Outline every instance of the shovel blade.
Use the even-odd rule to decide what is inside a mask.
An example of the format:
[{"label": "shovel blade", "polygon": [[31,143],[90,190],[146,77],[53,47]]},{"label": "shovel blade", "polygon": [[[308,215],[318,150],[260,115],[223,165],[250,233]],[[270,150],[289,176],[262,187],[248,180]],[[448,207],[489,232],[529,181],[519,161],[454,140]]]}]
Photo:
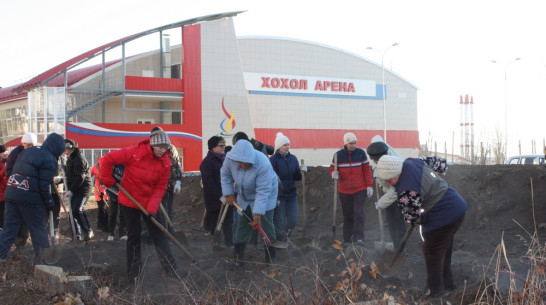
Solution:
[{"label": "shovel blade", "polygon": [[405,260],[405,255],[401,254],[396,256],[396,252],[391,250],[385,250],[378,265],[379,273],[385,277],[389,277],[395,274],[400,268],[403,264]]},{"label": "shovel blade", "polygon": [[44,252],[44,262],[49,265],[53,265],[59,262],[62,256],[62,249],[56,245],[52,245],[51,247],[45,249]]}]

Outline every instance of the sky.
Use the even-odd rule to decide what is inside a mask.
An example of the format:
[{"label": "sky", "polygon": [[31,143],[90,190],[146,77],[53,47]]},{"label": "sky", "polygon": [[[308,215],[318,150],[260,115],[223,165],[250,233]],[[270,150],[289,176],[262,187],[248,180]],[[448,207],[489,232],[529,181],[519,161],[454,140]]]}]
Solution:
[{"label": "sky", "polygon": [[[225,0],[176,1],[108,0],[81,1],[59,0],[21,0],[3,2],[0,23],[0,86],[5,87],[24,81],[65,61],[98,46],[138,32],[203,15],[235,11],[246,11],[234,18],[236,36],[271,36],[293,38],[324,44],[356,54],[379,64],[383,58],[385,68],[391,70],[418,88],[418,126],[421,144],[436,144],[439,152],[460,153],[460,96],[472,96],[474,103],[475,142],[487,143],[504,138],[504,129],[508,129],[508,155],[519,154],[518,143],[521,143],[521,153],[531,153],[531,142],[535,140],[537,153],[541,153],[543,142],[546,137],[546,48],[544,6],[540,0],[505,1],[473,0],[446,1],[418,0],[350,0],[346,1],[300,0],[295,1]],[[397,47],[388,47],[397,42]]]}]

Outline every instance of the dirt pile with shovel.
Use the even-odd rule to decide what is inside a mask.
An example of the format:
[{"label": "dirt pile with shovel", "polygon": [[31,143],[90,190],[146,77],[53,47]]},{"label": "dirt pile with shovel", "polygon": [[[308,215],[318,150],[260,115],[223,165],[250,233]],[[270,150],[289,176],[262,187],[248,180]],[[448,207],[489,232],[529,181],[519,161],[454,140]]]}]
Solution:
[{"label": "dirt pile with shovel", "polygon": [[[144,274],[141,282],[129,286],[126,278],[125,241],[106,241],[108,234],[98,233],[90,243],[72,242],[67,221],[63,217],[60,244],[63,251],[58,265],[71,274],[87,274],[94,277],[96,288],[110,287],[110,294],[100,299],[86,300],[86,304],[119,304],[126,301],[139,304],[182,304],[194,302],[204,304],[257,303],[285,304],[294,302],[318,304],[353,301],[378,300],[390,294],[400,302],[411,303],[419,298],[425,285],[426,273],[418,227],[411,235],[404,250],[405,262],[396,273],[389,277],[383,277],[371,267],[381,259],[382,253],[375,248],[374,242],[380,239],[377,212],[374,207],[375,195],[366,204],[365,245],[340,250],[332,233],[333,184],[326,167],[310,167],[306,176],[306,213],[305,236],[301,200],[300,205],[300,221],[290,240],[289,250],[277,251],[277,264],[273,266],[264,263],[263,241],[257,246],[247,246],[246,267],[235,271],[226,270],[226,261],[232,257],[233,249],[217,248],[213,251],[212,237],[199,230],[204,207],[200,178],[196,176],[184,178],[181,193],[175,196],[173,221],[176,229],[185,233],[192,245],[188,248],[195,258],[194,263],[172,244],[172,249],[177,259],[179,280],[165,279],[153,245],[143,241]],[[532,235],[536,230],[542,244],[546,239],[546,168],[535,166],[455,166],[450,167],[444,179],[468,201],[469,207],[465,220],[455,238],[452,266],[457,289],[445,297],[449,302],[468,304],[473,302],[481,280],[492,275],[496,266],[488,268],[498,246],[503,242],[509,262],[502,263],[514,273],[524,279],[529,267],[526,257]],[[6,279],[0,281],[0,303],[4,304],[5,300],[38,303],[37,299],[9,296],[4,293],[14,274],[7,273]],[[338,205],[336,218],[337,232],[335,238],[341,240],[342,224],[341,210]],[[501,272],[499,288],[509,289],[508,273]],[[91,202],[88,212],[94,228],[96,224],[96,207]],[[20,256],[12,252],[19,260],[32,256],[29,246]],[[0,266],[0,273],[8,269],[4,266]],[[390,240],[387,232],[386,241]]]}]

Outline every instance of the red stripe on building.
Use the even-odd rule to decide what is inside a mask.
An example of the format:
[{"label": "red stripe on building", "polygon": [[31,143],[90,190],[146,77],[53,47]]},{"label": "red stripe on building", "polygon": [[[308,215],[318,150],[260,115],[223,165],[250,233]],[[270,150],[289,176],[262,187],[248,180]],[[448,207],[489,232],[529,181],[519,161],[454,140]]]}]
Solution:
[{"label": "red stripe on building", "polygon": [[[316,149],[327,148],[339,148],[343,147],[343,135],[348,132],[352,132],[357,136],[358,142],[358,147],[365,148],[369,145],[372,138],[377,135],[383,136],[383,131],[369,130],[353,131],[355,130],[325,129],[282,129],[254,128],[256,139],[273,146],[277,132],[281,132],[290,139],[290,144],[291,148],[301,149],[318,148]],[[387,133],[387,141],[393,148],[419,148],[419,131],[389,130]]]},{"label": "red stripe on building", "polygon": [[126,76],[125,79],[126,89],[129,90],[155,91],[174,92],[183,92],[183,83],[182,79],[161,78],[149,77],[130,76]]}]

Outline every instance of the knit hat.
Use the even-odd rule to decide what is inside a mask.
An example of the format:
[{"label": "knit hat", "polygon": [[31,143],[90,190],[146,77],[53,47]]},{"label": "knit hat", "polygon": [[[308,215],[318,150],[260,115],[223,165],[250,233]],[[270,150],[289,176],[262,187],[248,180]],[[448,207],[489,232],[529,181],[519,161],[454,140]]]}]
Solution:
[{"label": "knit hat", "polygon": [[64,140],[65,144],[65,148],[68,149],[73,150],[73,149],[78,147],[77,141],[76,143],[74,140],[68,139],[66,139]]},{"label": "knit hat", "polygon": [[38,144],[37,143],[37,138],[36,134],[32,133],[25,133],[22,138],[21,141],[21,143],[30,143],[34,145]]},{"label": "knit hat", "polygon": [[377,173],[377,177],[383,180],[388,180],[396,177],[401,174],[403,165],[403,161],[399,158],[394,156],[384,155],[379,160],[376,169]]},{"label": "knit hat", "polygon": [[3,153],[7,150],[5,146],[4,145],[0,145],[0,153]]},{"label": "knit hat", "polygon": [[275,150],[277,150],[281,147],[286,144],[290,144],[290,140],[281,132],[279,132],[276,134],[275,145]]},{"label": "knit hat", "polygon": [[212,136],[208,141],[208,149],[210,150],[218,146],[219,142],[224,141],[224,139],[222,137],[218,136],[214,135],[216,136]]},{"label": "knit hat", "polygon": [[351,142],[356,141],[357,141],[357,138],[355,134],[351,132],[347,132],[343,137],[344,145],[346,145]]},{"label": "knit hat", "polygon": [[150,144],[151,146],[168,145],[170,144],[170,141],[168,135],[164,131],[160,130],[155,130],[150,136]]},{"label": "knit hat", "polygon": [[238,132],[233,136],[232,140],[232,144],[235,145],[237,141],[242,139],[246,140],[249,140],[248,135],[246,133],[242,132]]},{"label": "knit hat", "polygon": [[158,130],[165,131],[159,126],[155,126],[151,131],[150,133],[152,134],[153,132]]},{"label": "knit hat", "polygon": [[388,150],[388,145],[384,142],[373,142],[373,143],[369,145],[366,151],[370,157],[370,158],[374,159],[378,159],[382,156],[387,154]]}]

